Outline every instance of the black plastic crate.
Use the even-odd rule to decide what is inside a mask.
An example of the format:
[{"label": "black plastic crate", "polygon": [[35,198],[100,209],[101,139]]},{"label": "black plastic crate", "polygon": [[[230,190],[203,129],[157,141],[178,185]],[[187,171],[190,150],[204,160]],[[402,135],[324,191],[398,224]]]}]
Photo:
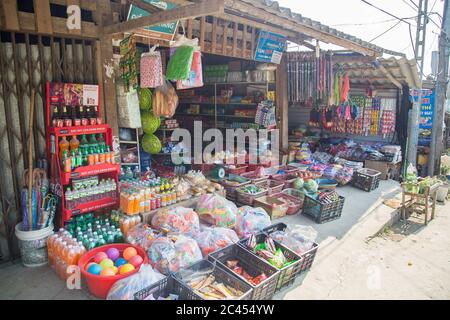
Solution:
[{"label": "black plastic crate", "polygon": [[[250,285],[253,289],[251,300],[271,300],[275,292],[279,274],[278,269],[254,255],[247,250],[236,244],[234,244],[209,255],[210,260],[214,261],[215,260],[227,271],[240,278]],[[225,263],[229,260],[238,260],[239,263],[250,276],[255,277],[264,272],[268,279],[255,286],[250,283],[241,276],[237,274],[227,267]]]},{"label": "black plastic crate", "polygon": [[303,214],[309,217],[319,224],[327,222],[338,219],[341,217],[345,199],[343,196],[339,196],[339,200],[331,203],[322,203],[318,200],[314,199],[307,195],[305,195],[302,214]]},{"label": "black plastic crate", "polygon": [[[298,255],[294,252],[278,242],[274,241],[276,248],[280,248],[287,259],[291,261],[296,260],[295,262],[283,268],[277,270],[281,271],[280,272],[277,283],[276,290],[277,292],[283,288],[293,284],[296,278],[300,273],[302,262],[303,264],[303,259]],[[246,243],[248,238],[241,240],[238,244],[249,252],[256,257],[266,263],[269,263],[259,256],[247,247]],[[264,242],[268,235],[264,233],[260,233],[255,235],[257,244],[258,243]]]},{"label": "black plastic crate", "polygon": [[373,191],[379,187],[380,180],[381,176],[381,172],[380,172],[376,170],[366,168],[362,168],[364,169],[357,170],[354,174],[352,182],[352,185],[358,188],[367,192]]},{"label": "black plastic crate", "polygon": [[[312,248],[300,254],[301,253],[296,252],[299,256],[303,258],[303,260],[300,271],[300,274],[307,271],[311,268],[318,250],[319,245],[315,242],[313,242],[313,244]],[[287,227],[287,225],[281,222],[274,224],[264,229],[263,230],[264,233],[270,236],[273,232],[278,231],[285,231]],[[288,247],[290,249],[295,252],[295,251]]]},{"label": "black plastic crate", "polygon": [[201,260],[190,267],[184,270],[178,272],[174,274],[174,278],[178,281],[181,287],[180,296],[179,300],[205,300],[200,296],[182,279],[186,276],[191,272],[196,272],[205,271],[209,269],[213,269],[213,274],[216,279],[216,281],[221,282],[243,292],[243,295],[237,300],[250,300],[252,293],[252,287],[244,281],[236,276],[231,274],[220,267],[218,263],[205,260]]},{"label": "black plastic crate", "polygon": [[178,281],[173,278],[172,276],[168,276],[152,285],[134,294],[134,300],[144,300],[152,294],[156,300],[159,297],[163,297],[165,298],[169,296],[169,294],[175,294],[179,296],[181,292],[182,288]]}]

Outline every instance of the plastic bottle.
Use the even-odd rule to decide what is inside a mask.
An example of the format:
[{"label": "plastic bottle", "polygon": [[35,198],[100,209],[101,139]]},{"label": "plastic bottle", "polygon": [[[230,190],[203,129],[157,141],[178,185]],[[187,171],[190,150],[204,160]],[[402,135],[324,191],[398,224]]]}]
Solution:
[{"label": "plastic bottle", "polygon": [[81,142],[77,139],[76,135],[73,135],[72,138],[69,143],[70,149],[70,151],[74,151],[79,149],[80,143]]},{"label": "plastic bottle", "polygon": [[99,238],[97,242],[97,246],[102,246],[106,244],[106,242],[103,236],[104,235],[99,235]]},{"label": "plastic bottle", "polygon": [[69,152],[70,145],[65,136],[63,136],[59,143],[59,155],[61,160],[64,152],[65,151]]}]

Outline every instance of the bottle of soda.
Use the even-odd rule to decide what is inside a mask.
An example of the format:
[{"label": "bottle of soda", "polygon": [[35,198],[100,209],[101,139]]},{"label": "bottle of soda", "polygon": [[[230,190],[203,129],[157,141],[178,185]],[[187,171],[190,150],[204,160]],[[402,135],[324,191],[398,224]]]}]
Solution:
[{"label": "bottle of soda", "polygon": [[89,242],[87,249],[89,251],[95,248],[96,246],[96,244],[93,238],[91,238],[90,237]]},{"label": "bottle of soda", "polygon": [[104,235],[99,235],[99,238],[97,242],[97,246],[101,246],[106,245],[106,242],[103,236]]},{"label": "bottle of soda", "polygon": [[115,242],[115,238],[112,232],[110,230],[108,233],[107,239],[107,243],[110,244],[111,244]]},{"label": "bottle of soda", "polygon": [[115,243],[123,243],[124,241],[124,237],[123,233],[119,230],[117,230],[114,236],[115,239],[114,240]]}]

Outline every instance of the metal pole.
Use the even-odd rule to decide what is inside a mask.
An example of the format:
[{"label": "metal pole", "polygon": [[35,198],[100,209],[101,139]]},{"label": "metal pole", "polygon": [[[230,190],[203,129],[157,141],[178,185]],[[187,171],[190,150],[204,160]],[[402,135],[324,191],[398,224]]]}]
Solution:
[{"label": "metal pole", "polygon": [[[409,111],[408,130],[407,158],[407,162],[405,168],[410,163],[416,166],[417,154],[418,139],[419,133],[419,123],[420,107],[422,103],[422,87],[414,88],[413,87],[411,95],[413,96],[413,108]],[[417,100],[415,98],[415,93],[419,94]]]},{"label": "metal pole", "polygon": [[436,98],[433,116],[431,149],[429,159],[429,175],[434,175],[439,167],[440,165],[440,157],[444,149],[443,142],[443,132],[445,113],[446,94],[448,78],[449,58],[450,52],[448,35],[450,34],[450,11],[448,7],[449,3],[448,0],[445,0],[443,17],[442,28],[439,40],[439,54],[438,69],[436,85]]}]

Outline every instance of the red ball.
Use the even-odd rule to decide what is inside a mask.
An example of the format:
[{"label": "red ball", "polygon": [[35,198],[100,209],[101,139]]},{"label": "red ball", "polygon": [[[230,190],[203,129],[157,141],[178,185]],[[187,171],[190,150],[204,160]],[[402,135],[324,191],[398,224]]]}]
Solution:
[{"label": "red ball", "polygon": [[98,264],[100,264],[101,261],[108,258],[107,254],[104,252],[97,252],[94,257],[94,262]]},{"label": "red ball", "polygon": [[128,260],[128,263],[132,264],[135,268],[137,268],[143,263],[143,259],[140,255],[136,255],[132,257]]}]

